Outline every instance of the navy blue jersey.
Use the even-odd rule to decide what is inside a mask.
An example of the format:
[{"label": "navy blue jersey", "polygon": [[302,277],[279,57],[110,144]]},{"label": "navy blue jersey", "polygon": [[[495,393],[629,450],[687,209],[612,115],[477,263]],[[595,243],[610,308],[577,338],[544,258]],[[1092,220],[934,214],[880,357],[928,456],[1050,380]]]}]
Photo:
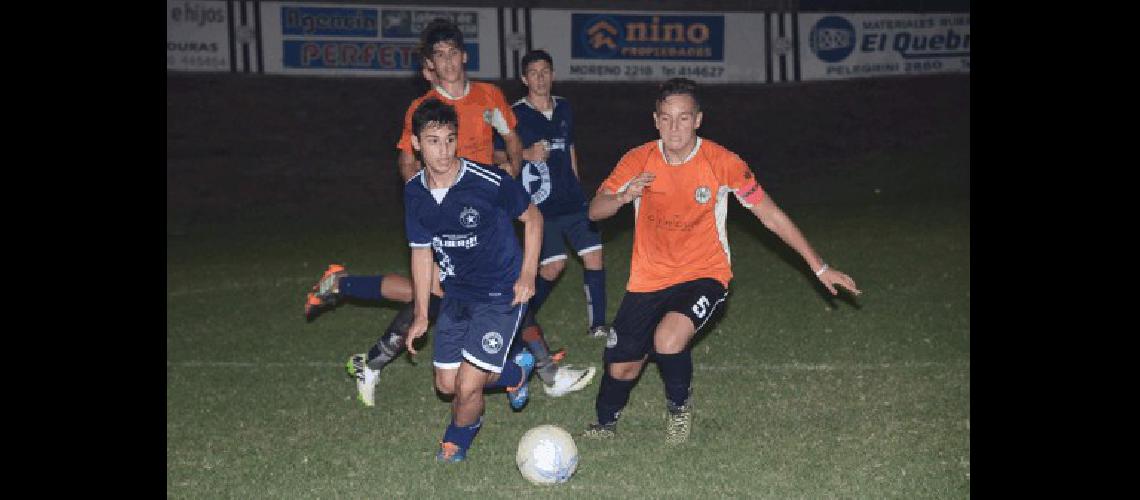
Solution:
[{"label": "navy blue jersey", "polygon": [[[554,106],[551,120],[533,107],[524,99],[520,99],[511,106],[518,122],[516,129],[523,147],[527,148],[542,139],[548,142],[549,156],[545,163],[523,162],[519,178],[535,203],[544,215],[561,215],[585,210],[586,200],[579,182],[572,169],[570,147],[574,144],[573,125],[573,114],[569,101],[559,96],[553,96]],[[505,142],[495,134],[495,149],[505,149]]]},{"label": "navy blue jersey", "polygon": [[483,302],[510,302],[513,298],[513,286],[519,277],[522,260],[522,250],[511,223],[529,207],[530,198],[520,183],[501,169],[460,158],[460,172],[440,204],[432,197],[423,169],[405,184],[405,228],[410,247],[432,247],[435,261],[439,266],[441,283],[448,298],[460,298]]}]

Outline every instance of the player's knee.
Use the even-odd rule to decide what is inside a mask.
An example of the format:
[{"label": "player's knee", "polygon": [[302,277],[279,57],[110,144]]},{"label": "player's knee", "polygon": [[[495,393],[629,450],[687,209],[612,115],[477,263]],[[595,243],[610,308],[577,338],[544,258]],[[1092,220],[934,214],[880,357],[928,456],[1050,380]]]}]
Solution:
[{"label": "player's knee", "polygon": [[680,313],[669,312],[658,325],[654,333],[654,351],[661,354],[675,354],[681,352],[688,344],[695,334],[695,327],[688,317]]},{"label": "player's knee", "polygon": [[452,396],[456,394],[456,386],[454,374],[447,376],[440,374],[435,377],[435,383],[437,391],[446,396]]},{"label": "player's knee", "polygon": [[655,342],[655,352],[659,354],[669,355],[673,354],[677,354],[683,351],[687,347],[687,342],[668,341],[666,342]]},{"label": "player's knee", "polygon": [[583,267],[588,270],[601,270],[604,266],[604,261],[602,249],[598,248],[597,250],[586,253],[582,255],[583,263]]},{"label": "player's knee", "polygon": [[607,366],[607,371],[612,378],[625,381],[632,380],[636,378],[639,373],[644,362],[644,359],[640,362],[616,363],[612,363]]},{"label": "player's knee", "polygon": [[673,335],[659,335],[654,338],[654,352],[661,354],[676,354],[681,352],[687,347],[692,335],[675,334]]},{"label": "player's knee", "polygon": [[542,277],[548,281],[554,281],[563,271],[565,267],[565,259],[553,261],[542,265],[541,264],[539,272]]},{"label": "player's knee", "polygon": [[450,397],[455,395],[454,385],[437,381],[436,384],[436,389],[441,395]]}]

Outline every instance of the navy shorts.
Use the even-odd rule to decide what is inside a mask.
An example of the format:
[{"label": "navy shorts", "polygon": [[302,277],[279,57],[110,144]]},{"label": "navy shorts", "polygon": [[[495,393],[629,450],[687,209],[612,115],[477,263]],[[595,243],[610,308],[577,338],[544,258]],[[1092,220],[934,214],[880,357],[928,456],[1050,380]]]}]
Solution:
[{"label": "navy shorts", "polygon": [[540,265],[544,265],[549,263],[567,258],[565,241],[568,240],[571,248],[580,255],[603,248],[600,233],[595,222],[588,219],[585,210],[568,214],[544,217],[542,245],[540,255]]},{"label": "navy shorts", "polygon": [[727,290],[717,279],[703,278],[678,284],[653,292],[626,292],[614,318],[613,330],[607,340],[603,356],[605,363],[639,361],[654,348],[654,335],[657,325],[668,312],[682,313],[692,321],[697,333],[718,312],[723,310],[723,303],[727,297]]},{"label": "navy shorts", "polygon": [[433,339],[433,366],[442,369],[457,369],[464,360],[484,370],[494,373],[500,373],[512,348],[520,322],[526,310],[526,304],[512,306],[508,303],[486,303],[445,297],[442,301]]}]

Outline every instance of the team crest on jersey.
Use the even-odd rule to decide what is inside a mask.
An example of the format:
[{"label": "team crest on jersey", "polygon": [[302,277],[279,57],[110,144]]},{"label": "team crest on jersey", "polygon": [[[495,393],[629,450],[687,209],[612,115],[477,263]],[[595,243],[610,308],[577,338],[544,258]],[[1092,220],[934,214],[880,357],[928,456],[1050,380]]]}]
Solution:
[{"label": "team crest on jersey", "polygon": [[695,194],[695,199],[698,203],[703,204],[707,203],[711,198],[711,190],[705,186],[701,186],[696,189]]},{"label": "team crest on jersey", "polygon": [[542,203],[550,194],[551,190],[551,179],[549,171],[549,166],[544,162],[528,162],[523,165],[521,177],[522,184],[531,196],[532,202],[537,205]]},{"label": "team crest on jersey", "polygon": [[503,347],[503,337],[497,332],[492,331],[484,334],[481,341],[482,348],[489,354],[497,354]]},{"label": "team crest on jersey", "polygon": [[464,228],[472,229],[478,226],[480,221],[480,215],[478,211],[471,207],[465,207],[460,214],[460,223]]}]

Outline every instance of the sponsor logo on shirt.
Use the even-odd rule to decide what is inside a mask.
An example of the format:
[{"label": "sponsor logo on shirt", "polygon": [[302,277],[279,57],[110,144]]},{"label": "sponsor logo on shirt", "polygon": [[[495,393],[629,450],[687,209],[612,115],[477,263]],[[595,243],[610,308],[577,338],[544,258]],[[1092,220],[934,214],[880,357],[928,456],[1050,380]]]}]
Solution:
[{"label": "sponsor logo on shirt", "polygon": [[440,250],[444,248],[462,248],[469,249],[478,246],[477,235],[443,235],[443,237],[434,237],[432,243],[433,248]]},{"label": "sponsor logo on shirt", "polygon": [[682,220],[680,215],[674,214],[671,216],[663,216],[652,214],[648,214],[646,220],[654,225],[658,230],[671,231],[690,231],[699,225],[700,220],[696,219],[689,221]]}]

